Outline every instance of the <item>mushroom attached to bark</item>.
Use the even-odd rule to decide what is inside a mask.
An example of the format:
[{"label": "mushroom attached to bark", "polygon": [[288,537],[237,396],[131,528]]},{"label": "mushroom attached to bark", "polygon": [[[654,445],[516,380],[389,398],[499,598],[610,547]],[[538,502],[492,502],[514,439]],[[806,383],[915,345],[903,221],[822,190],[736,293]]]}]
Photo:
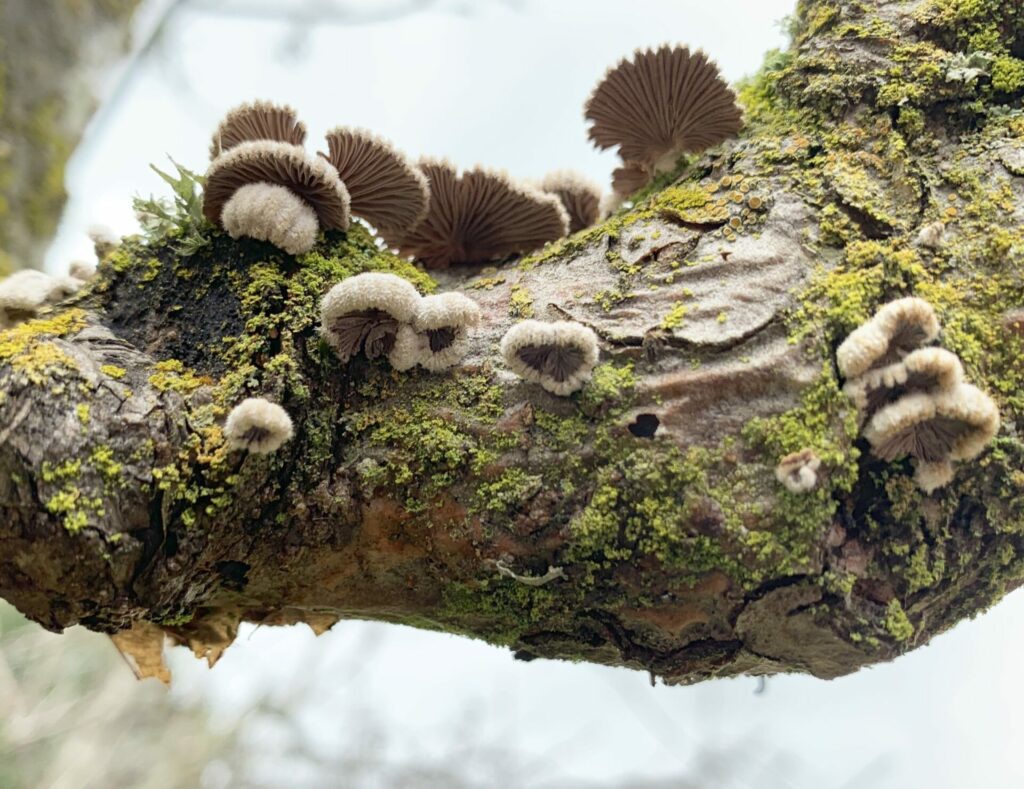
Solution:
[{"label": "mushroom attached to bark", "polygon": [[256,101],[243,104],[231,110],[220,123],[213,136],[210,149],[210,159],[214,159],[226,151],[244,142],[266,140],[282,142],[301,147],[306,139],[306,127],[298,118],[295,110],[289,106],[263,101]]},{"label": "mushroom attached to bark", "polygon": [[17,324],[37,317],[44,308],[56,304],[76,292],[83,282],[70,276],[54,277],[38,270],[25,269],[14,273],[0,281],[0,329],[9,328]]},{"label": "mushroom attached to bark", "polygon": [[454,366],[465,356],[468,344],[468,330],[480,323],[480,311],[476,302],[460,293],[449,292],[422,298],[410,326],[403,326],[399,331],[394,347],[389,355],[389,360],[395,369],[406,370],[417,364],[432,372],[438,372]]},{"label": "mushroom attached to bark", "polygon": [[566,169],[550,173],[538,184],[542,191],[558,197],[569,216],[569,233],[575,233],[596,223],[600,215],[602,192],[601,188],[578,173]]},{"label": "mushroom attached to bark", "polygon": [[396,337],[402,324],[411,324],[422,298],[412,284],[399,276],[377,272],[368,272],[345,279],[332,287],[321,300],[322,335],[342,362],[347,362],[362,350],[369,360],[390,354],[395,346]]},{"label": "mushroom attached to bark", "polygon": [[268,454],[275,451],[293,436],[293,427],[291,419],[282,407],[263,398],[249,398],[236,405],[230,412],[225,425],[224,431],[229,447],[258,454]]},{"label": "mushroom attached to bark", "polygon": [[347,190],[332,165],[321,157],[309,157],[302,148],[285,142],[269,141],[239,142],[214,160],[207,171],[203,210],[208,220],[221,225],[235,238],[243,235],[269,241],[292,254],[304,252],[311,248],[320,229],[347,229],[349,221],[349,198]]},{"label": "mushroom attached to bark", "polygon": [[410,232],[394,236],[382,233],[383,237],[403,254],[414,256],[430,269],[445,268],[453,264],[493,261],[511,255],[529,252],[567,234],[570,219],[558,198],[512,181],[506,175],[477,167],[460,173],[450,162],[438,160],[421,160],[419,167],[429,180],[430,198],[426,217]]},{"label": "mushroom attached to bark", "polygon": [[852,399],[861,413],[871,415],[881,408],[913,392],[935,393],[952,389],[963,381],[963,370],[959,358],[954,354],[942,348],[924,348],[911,352],[900,362],[871,370],[848,382],[843,391]]},{"label": "mushroom attached to bark", "polygon": [[821,461],[811,449],[805,449],[782,458],[775,472],[777,480],[791,492],[795,494],[800,494],[812,491],[818,486],[818,472],[821,466]]},{"label": "mushroom attached to bark", "polygon": [[985,393],[970,384],[960,383],[952,389],[936,393],[918,392],[907,395],[878,411],[865,428],[864,434],[876,456],[890,462],[909,456],[922,463],[940,463],[951,460],[970,460],[979,455],[999,430],[999,414],[997,406]]},{"label": "mushroom attached to bark", "polygon": [[643,166],[649,173],[672,170],[681,154],[700,152],[738,134],[742,126],[742,112],[736,102],[736,96],[721,76],[718,67],[702,52],[693,52],[685,46],[666,46],[653,50],[639,50],[629,59],[622,60],[608,72],[594,90],[585,106],[585,116],[591,123],[588,136],[600,148],[605,149],[617,146],[623,161]]},{"label": "mushroom attached to bark", "polygon": [[837,361],[841,372],[846,379],[854,379],[873,369],[884,367],[901,361],[911,352],[932,341],[939,335],[940,326],[931,305],[922,299],[908,296],[885,305],[867,322],[852,332],[840,346],[837,352]]},{"label": "mushroom attached to bark", "polygon": [[625,163],[624,165],[615,169],[612,175],[612,189],[614,193],[620,200],[624,200],[652,182],[652,175],[645,168],[633,163]]},{"label": "mushroom attached to bark", "polygon": [[350,195],[350,211],[354,215],[362,218],[387,237],[400,236],[412,230],[426,215],[430,193],[427,178],[388,142],[365,130],[340,127],[327,133],[328,153],[322,155],[336,168]]},{"label": "mushroom attached to bark", "polygon": [[502,339],[500,349],[505,362],[515,374],[527,381],[538,384],[551,393],[561,396],[566,396],[581,388],[590,377],[599,356],[598,337],[592,330],[578,323],[565,321],[548,323],[525,319],[511,327]]}]

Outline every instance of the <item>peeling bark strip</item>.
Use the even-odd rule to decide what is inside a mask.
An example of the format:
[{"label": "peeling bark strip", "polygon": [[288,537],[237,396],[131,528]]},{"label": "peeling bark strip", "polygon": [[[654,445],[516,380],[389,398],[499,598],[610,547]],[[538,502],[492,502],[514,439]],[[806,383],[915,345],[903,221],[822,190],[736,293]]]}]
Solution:
[{"label": "peeling bark strip", "polygon": [[[676,683],[748,672],[802,671],[831,678],[895,656],[992,604],[1024,578],[1024,340],[1013,317],[1024,301],[1024,61],[1024,12],[1001,0],[807,1],[800,4],[793,46],[741,90],[748,126],[742,140],[695,162],[636,206],[516,264],[435,271],[436,279],[378,248],[360,227],[330,235],[311,252],[294,258],[256,241],[233,241],[183,215],[172,238],[128,241],[103,262],[98,278],[74,306],[0,335],[0,594],[51,630],[78,623],[113,633],[145,619],[212,659],[230,642],[238,622],[307,622],[319,632],[341,617],[375,618],[470,635],[512,647],[518,656],[571,658],[648,670]],[[961,358],[966,376],[998,400],[1004,427],[989,449],[930,497],[917,489],[909,461],[888,464],[870,456],[835,364],[835,347],[884,303],[911,294],[927,300],[942,321],[941,345]],[[382,359],[339,362],[318,334],[320,297],[338,280],[369,270],[400,274],[421,291],[460,290],[481,304],[482,321],[461,364],[448,373],[396,372]],[[500,339],[516,319],[583,322],[601,338],[601,361],[582,391],[561,399],[513,376],[497,356]],[[228,451],[222,425],[230,409],[249,396],[279,403],[294,420],[295,437],[267,457]],[[775,475],[783,460],[804,451],[816,458],[814,489],[791,491]],[[194,255],[177,253],[177,238],[188,238]]]}]

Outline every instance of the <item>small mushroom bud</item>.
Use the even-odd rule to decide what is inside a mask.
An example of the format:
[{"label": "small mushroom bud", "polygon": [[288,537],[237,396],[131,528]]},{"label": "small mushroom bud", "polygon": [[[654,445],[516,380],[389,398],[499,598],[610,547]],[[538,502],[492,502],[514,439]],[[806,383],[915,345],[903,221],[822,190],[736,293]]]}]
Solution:
[{"label": "small mushroom bud", "polygon": [[293,436],[292,421],[285,410],[280,406],[262,398],[249,398],[236,405],[229,414],[225,425],[224,432],[229,447],[259,454],[268,454],[275,451]]}]

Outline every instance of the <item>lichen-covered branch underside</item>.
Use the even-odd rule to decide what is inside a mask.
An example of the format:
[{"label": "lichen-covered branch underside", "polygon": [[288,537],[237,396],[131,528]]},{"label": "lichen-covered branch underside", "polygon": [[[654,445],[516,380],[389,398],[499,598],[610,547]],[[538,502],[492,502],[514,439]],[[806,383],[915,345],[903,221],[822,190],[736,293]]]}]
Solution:
[{"label": "lichen-covered branch underside", "polygon": [[[895,656],[992,604],[1024,578],[1024,339],[1012,311],[1024,304],[1024,60],[1024,12],[998,0],[804,0],[797,13],[792,50],[770,55],[763,71],[741,88],[747,127],[741,138],[663,178],[625,210],[524,260],[435,272],[434,278],[378,247],[362,227],[326,235],[312,252],[295,257],[206,229],[207,241],[183,251],[184,225],[159,238],[130,239],[108,256],[88,291],[49,315],[0,335],[0,595],[51,630],[78,623],[110,633],[147,620],[201,651],[222,649],[239,622],[308,623],[318,631],[343,618],[371,618],[465,634],[512,647],[520,658],[565,658],[636,667],[678,683],[741,673],[800,671],[831,678]],[[987,451],[931,496],[915,487],[909,462],[885,463],[870,455],[835,365],[835,347],[884,302],[911,294],[931,302],[943,325],[942,344],[962,360],[967,377],[998,401],[1004,427]],[[394,372],[383,359],[340,364],[317,333],[319,298],[335,281],[371,269],[401,274],[423,291],[459,290],[479,302],[484,319],[461,366],[446,373]],[[583,391],[562,399],[512,376],[499,360],[498,341],[511,324],[525,317],[583,322],[602,338],[601,362]],[[294,420],[295,437],[271,456],[228,451],[221,428],[232,405],[257,395],[282,404]],[[792,493],[774,475],[781,458],[808,449],[821,461],[814,490]]]}]

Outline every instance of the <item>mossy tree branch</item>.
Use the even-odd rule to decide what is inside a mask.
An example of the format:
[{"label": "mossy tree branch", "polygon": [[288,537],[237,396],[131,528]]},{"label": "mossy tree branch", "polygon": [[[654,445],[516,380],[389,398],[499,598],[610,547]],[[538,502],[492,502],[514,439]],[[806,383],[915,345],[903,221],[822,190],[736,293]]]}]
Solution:
[{"label": "mossy tree branch", "polygon": [[[54,316],[0,336],[0,507],[0,594],[53,630],[79,622],[110,633],[147,619],[202,649],[224,646],[238,621],[307,622],[318,630],[344,617],[374,618],[472,635],[514,648],[518,656],[569,658],[642,668],[677,683],[746,672],[802,671],[829,678],[893,657],[985,608],[1024,579],[1024,339],[1005,315],[1023,302],[1024,80],[1011,77],[1024,51],[1024,18],[998,0],[806,1],[798,8],[791,51],[775,54],[743,91],[749,122],[743,138],[712,156],[694,160],[627,211],[521,262],[428,275],[378,248],[362,229],[327,237],[309,254],[294,259],[260,243],[236,242],[187,220],[164,238],[129,240],[105,261],[91,292]],[[969,378],[997,398],[1005,426],[991,448],[936,495],[915,488],[908,463],[884,464],[868,455],[834,365],[834,347],[882,303],[908,293],[930,300],[944,322],[943,344],[962,358]],[[339,365],[317,335],[317,300],[335,280],[365,270],[397,271],[423,290],[460,289],[481,303],[485,323],[462,367],[446,376],[391,372],[383,362]],[[497,340],[517,318],[529,316],[585,322],[603,338],[602,364],[581,394],[557,399],[508,375],[497,358]],[[219,427],[232,404],[255,394],[280,402],[296,421],[296,438],[271,457],[229,454]],[[789,493],[773,475],[781,457],[808,448],[822,460],[821,484],[809,494]],[[946,226],[939,248],[915,245],[920,229],[939,221]]]}]

